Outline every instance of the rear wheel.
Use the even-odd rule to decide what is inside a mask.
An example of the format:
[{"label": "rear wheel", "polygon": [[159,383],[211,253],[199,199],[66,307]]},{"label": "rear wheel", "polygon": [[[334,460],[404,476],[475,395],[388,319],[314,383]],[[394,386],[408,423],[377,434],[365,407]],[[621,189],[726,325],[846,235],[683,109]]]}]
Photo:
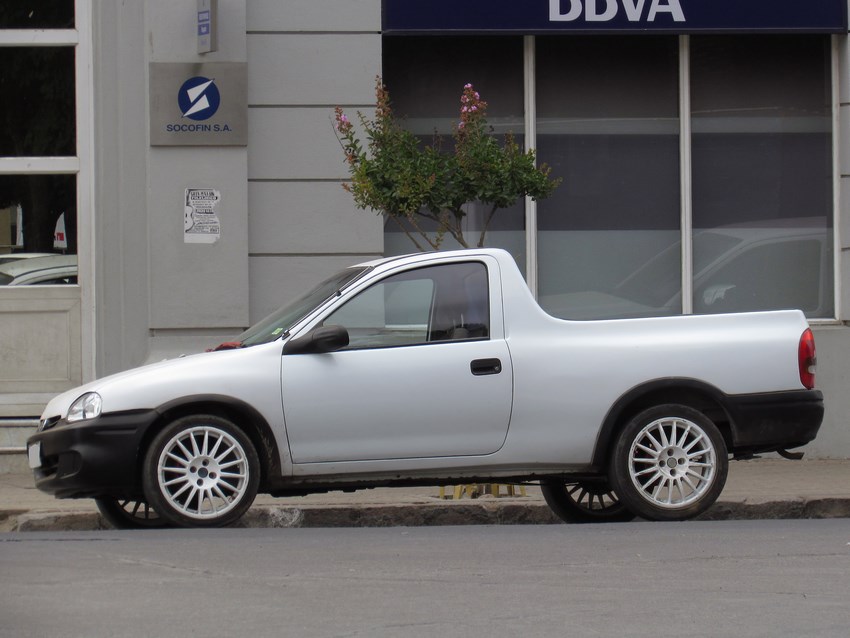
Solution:
[{"label": "rear wheel", "polygon": [[569,523],[587,523],[624,522],[632,520],[634,516],[620,501],[605,479],[595,481],[585,480],[581,481],[559,480],[547,481],[541,484],[541,489],[547,504],[558,517]]},{"label": "rear wheel", "polygon": [[258,490],[260,469],[257,453],[251,441],[245,433],[228,420],[212,415],[196,415],[181,418],[168,425],[154,440],[146,455],[143,471],[143,486],[148,500],[162,517],[177,525],[189,527],[215,527],[229,524],[240,518],[251,505]]},{"label": "rear wheel", "polygon": [[117,529],[128,529],[161,528],[170,525],[143,499],[137,498],[133,499],[109,497],[103,497],[94,500],[102,517],[112,526]]},{"label": "rear wheel", "polygon": [[699,411],[683,405],[670,404],[653,407],[639,414],[628,423],[620,434],[614,448],[609,469],[609,478],[612,486],[625,506],[638,515],[651,520],[685,520],[702,514],[717,500],[725,484],[728,470],[728,455],[722,435],[712,421]]}]

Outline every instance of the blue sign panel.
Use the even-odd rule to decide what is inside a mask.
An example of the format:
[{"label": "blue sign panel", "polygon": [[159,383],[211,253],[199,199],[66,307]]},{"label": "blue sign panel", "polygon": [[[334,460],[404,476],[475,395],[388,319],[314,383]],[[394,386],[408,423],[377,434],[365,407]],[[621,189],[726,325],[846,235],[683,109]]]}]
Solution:
[{"label": "blue sign panel", "polygon": [[385,34],[424,33],[613,33],[636,32],[694,33],[713,32],[770,32],[847,33],[847,0],[383,0],[383,30]]}]

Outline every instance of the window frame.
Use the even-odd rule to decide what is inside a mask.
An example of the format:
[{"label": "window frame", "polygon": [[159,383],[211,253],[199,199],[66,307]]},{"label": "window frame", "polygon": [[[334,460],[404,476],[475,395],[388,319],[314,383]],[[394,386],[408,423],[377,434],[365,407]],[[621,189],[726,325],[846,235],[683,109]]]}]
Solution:
[{"label": "window frame", "polygon": [[[85,381],[94,378],[95,366],[95,256],[93,142],[94,120],[93,87],[93,59],[92,0],[74,0],[75,17],[73,29],[0,29],[0,47],[69,47],[74,49],[76,124],[76,156],[46,156],[0,157],[0,175],[66,174],[76,176],[78,284],[63,284],[62,288],[77,288],[80,294],[81,316],[82,376]],[[24,288],[18,288],[15,294],[19,295]],[[0,289],[0,300],[5,293]]]}]

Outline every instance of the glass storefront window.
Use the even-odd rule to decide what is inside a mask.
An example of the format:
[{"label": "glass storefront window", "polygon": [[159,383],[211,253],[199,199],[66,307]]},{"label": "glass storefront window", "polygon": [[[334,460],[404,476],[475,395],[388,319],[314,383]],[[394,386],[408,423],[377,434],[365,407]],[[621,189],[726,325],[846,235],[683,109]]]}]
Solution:
[{"label": "glass storefront window", "polygon": [[[551,197],[537,203],[536,223],[537,298],[549,313],[572,320],[800,308],[811,318],[830,319],[835,317],[834,276],[832,49],[830,38],[820,35],[694,35],[685,40],[675,35],[548,35],[534,38],[536,154],[564,181]],[[457,87],[471,80],[490,96],[496,128],[522,131],[521,42],[514,37],[442,38],[424,37],[385,37],[385,76],[398,110],[419,135],[450,134]],[[508,247],[523,265],[524,206],[505,213],[487,245]],[[385,235],[387,255],[410,251],[403,234],[388,226]],[[688,54],[683,76],[690,84],[680,87],[680,45]],[[690,157],[691,174],[682,174],[682,148]],[[684,123],[678,110],[689,95],[691,108]],[[693,275],[684,300],[682,283],[689,266]],[[682,184],[690,188],[690,207],[682,205]],[[691,137],[681,140],[682,124],[689,124]],[[690,248],[682,250],[686,231]]]},{"label": "glass storefront window", "polygon": [[[18,171],[0,175],[0,286],[77,284],[77,178],[75,173],[50,172],[50,162],[57,158],[71,158],[77,155],[75,47],[71,46],[0,46],[0,152],[0,157],[9,159],[36,158],[48,172],[35,172],[22,161],[15,165]],[[8,27],[51,27],[64,28],[73,26],[73,3],[26,2],[0,9],[0,25]],[[31,24],[18,21],[24,8]]]},{"label": "glass storefront window", "polygon": [[[691,38],[691,84],[692,106],[694,309],[697,314],[801,307],[809,317],[830,318],[834,313],[833,288],[832,157],[830,54],[829,39],[818,36],[702,36]],[[723,238],[726,244],[718,247],[718,238]]]},{"label": "glass storefront window", "polygon": [[0,29],[73,29],[75,25],[75,13],[74,0],[8,0],[0,4]]},{"label": "glass storefront window", "polygon": [[9,157],[40,156],[72,156],[76,154],[75,113],[75,68],[74,49],[70,47],[0,47],[0,156]]},{"label": "glass storefront window", "polygon": [[0,175],[0,252],[53,252],[76,253],[76,175],[31,175]]},{"label": "glass storefront window", "polygon": [[675,246],[680,238],[678,40],[674,37],[539,37],[536,44],[538,157],[565,180],[552,197],[538,203],[538,288],[540,304],[553,315],[574,319],[661,315],[681,312],[681,250]]},{"label": "glass storefront window", "polygon": [[[384,80],[390,93],[395,113],[404,118],[406,127],[430,144],[435,132],[442,137],[443,147],[448,149],[452,142],[452,132],[458,121],[461,95],[464,85],[471,82],[488,104],[488,121],[498,135],[512,132],[518,144],[523,145],[524,117],[523,84],[523,41],[520,37],[471,39],[456,37],[402,37],[383,39]],[[525,268],[525,224],[524,203],[520,202],[510,208],[498,210],[484,237],[487,246],[504,248],[513,254],[521,268]],[[388,220],[385,225],[385,255],[414,252],[415,247],[394,221]],[[469,205],[465,221],[464,236],[471,245],[476,245],[488,208],[474,203]],[[458,248],[457,244],[448,238],[443,243],[442,249]],[[423,225],[430,231],[433,226]]]},{"label": "glass storefront window", "polygon": [[0,285],[38,285],[77,284],[76,248],[77,244],[76,175],[32,175],[0,175]]}]

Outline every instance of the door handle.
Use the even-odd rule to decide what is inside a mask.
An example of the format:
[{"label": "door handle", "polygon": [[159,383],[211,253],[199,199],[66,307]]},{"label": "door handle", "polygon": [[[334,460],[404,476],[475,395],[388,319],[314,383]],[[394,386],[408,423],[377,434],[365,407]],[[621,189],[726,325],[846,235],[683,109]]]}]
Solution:
[{"label": "door handle", "polygon": [[502,365],[500,359],[496,358],[489,358],[485,359],[481,359],[473,360],[470,365],[470,368],[473,375],[478,376],[498,374],[502,371]]}]

